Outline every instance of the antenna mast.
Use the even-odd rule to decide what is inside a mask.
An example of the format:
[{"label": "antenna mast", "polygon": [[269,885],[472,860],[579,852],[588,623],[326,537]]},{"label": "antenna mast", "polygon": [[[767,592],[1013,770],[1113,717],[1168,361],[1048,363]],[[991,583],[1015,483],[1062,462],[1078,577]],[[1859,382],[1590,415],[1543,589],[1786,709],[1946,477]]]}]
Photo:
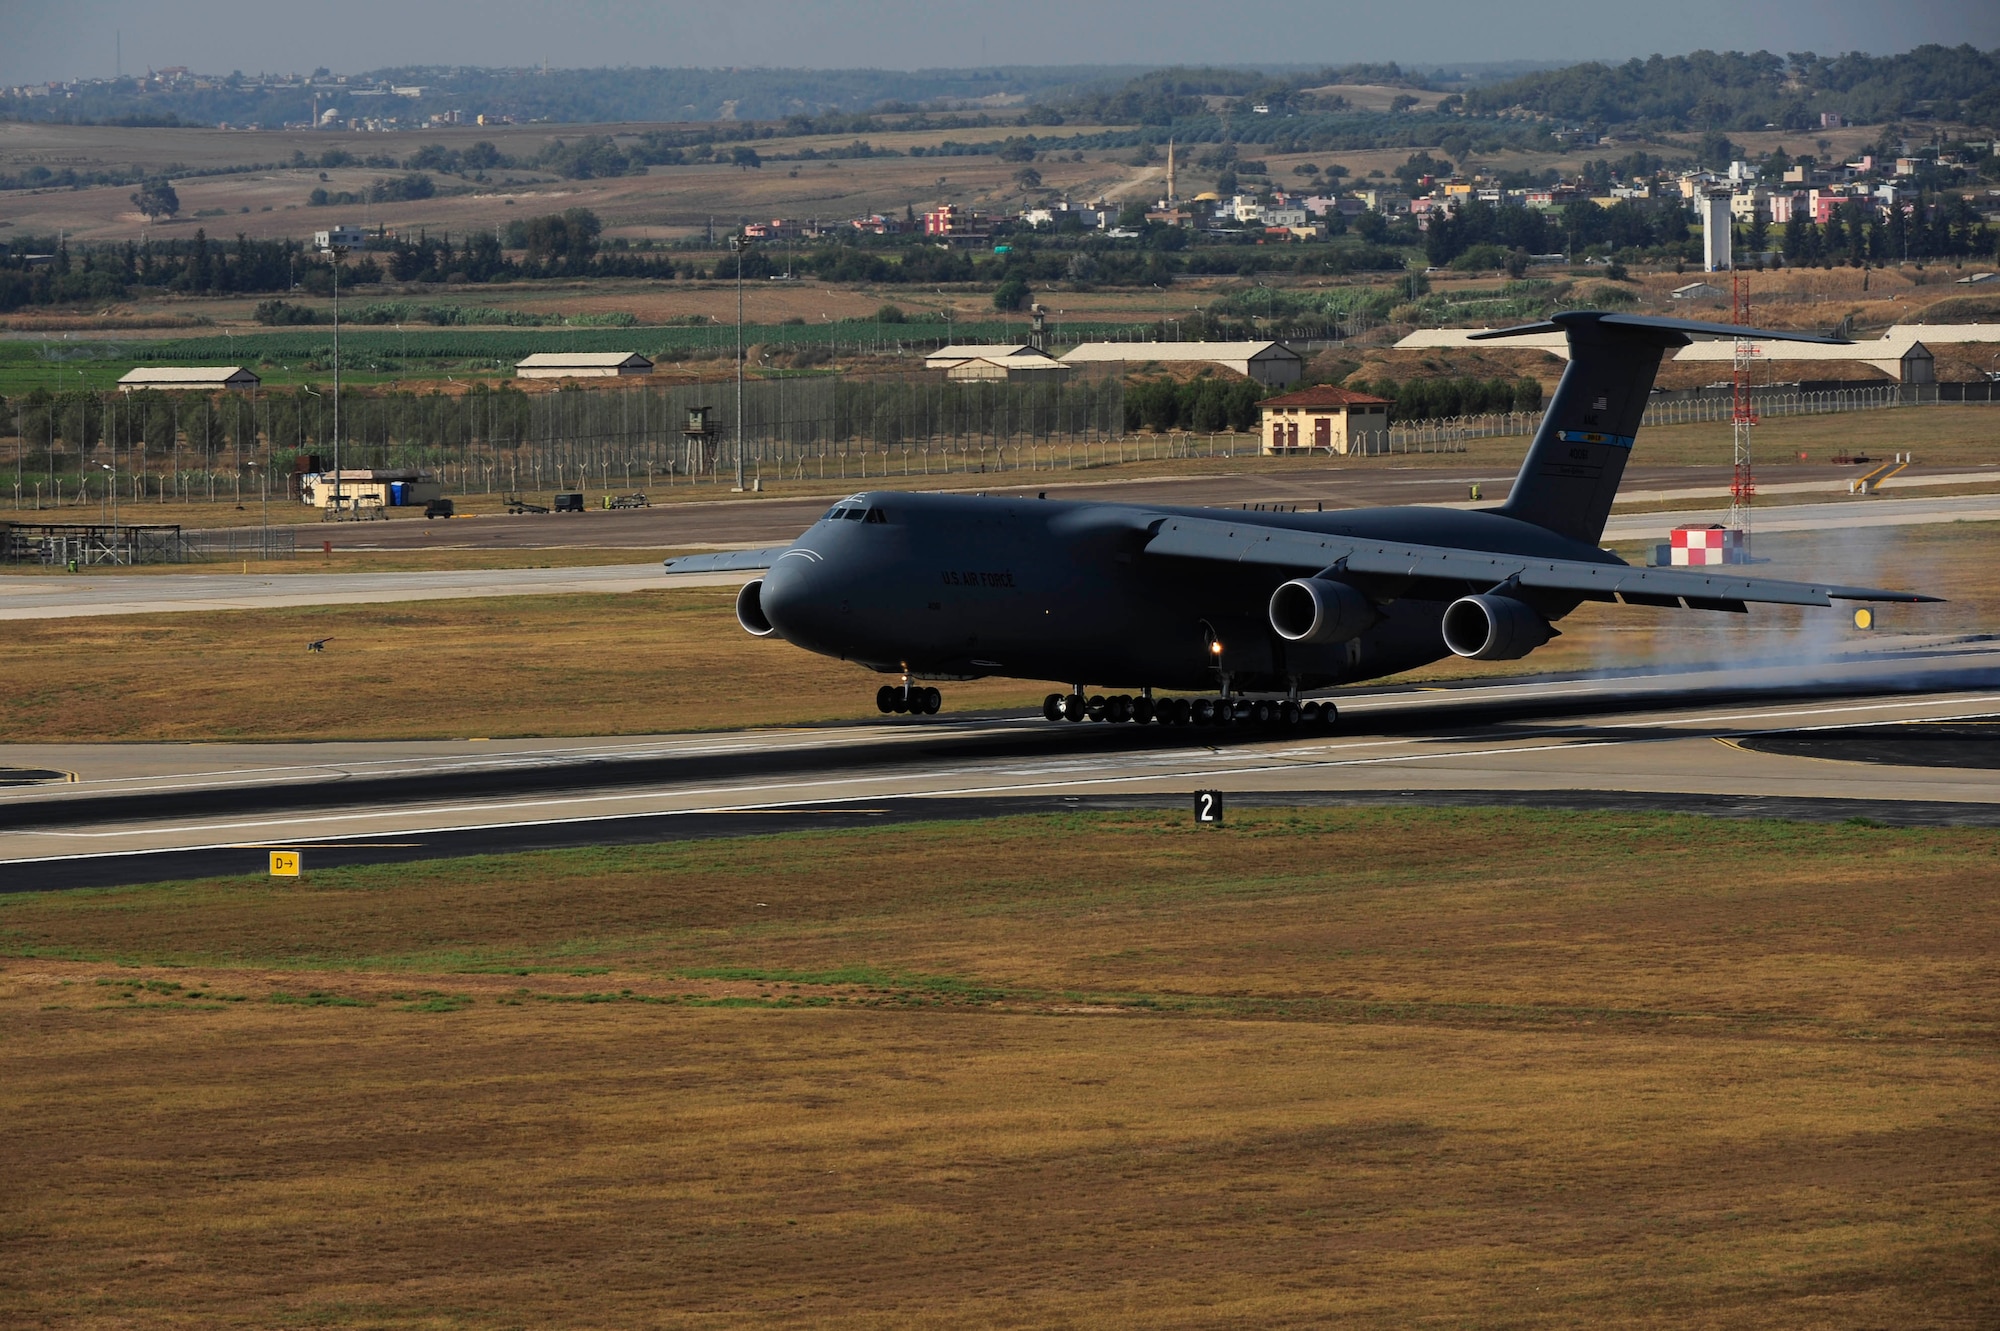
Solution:
[{"label": "antenna mast", "polygon": [[[1734,448],[1730,508],[1727,526],[1737,545],[1733,562],[1748,562],[1750,557],[1751,522],[1750,506],[1755,490],[1751,450],[1751,431],[1756,422],[1751,396],[1751,369],[1758,349],[1753,340],[1739,336],[1735,341],[1732,362],[1733,409],[1732,414]],[[1732,265],[1732,321],[1739,327],[1749,326],[1750,310],[1748,274]]]}]

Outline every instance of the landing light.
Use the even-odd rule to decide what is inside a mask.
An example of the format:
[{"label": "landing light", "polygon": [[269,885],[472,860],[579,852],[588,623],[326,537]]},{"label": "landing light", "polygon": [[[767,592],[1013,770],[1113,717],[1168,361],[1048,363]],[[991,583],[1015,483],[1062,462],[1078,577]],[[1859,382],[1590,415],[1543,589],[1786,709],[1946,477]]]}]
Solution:
[{"label": "landing light", "polygon": [[1218,656],[1222,654],[1224,649],[1222,644],[1218,639],[1210,642],[1210,650],[1212,654]]}]

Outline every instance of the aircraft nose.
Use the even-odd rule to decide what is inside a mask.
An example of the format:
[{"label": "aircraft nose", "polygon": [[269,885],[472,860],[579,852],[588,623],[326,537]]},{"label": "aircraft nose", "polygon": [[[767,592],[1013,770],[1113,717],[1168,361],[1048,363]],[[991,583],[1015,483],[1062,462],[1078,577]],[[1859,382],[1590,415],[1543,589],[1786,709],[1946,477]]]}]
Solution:
[{"label": "aircraft nose", "polygon": [[816,600],[809,561],[801,557],[783,557],[765,574],[760,592],[760,603],[764,616],[782,638],[797,643],[804,636],[810,636],[812,612]]}]

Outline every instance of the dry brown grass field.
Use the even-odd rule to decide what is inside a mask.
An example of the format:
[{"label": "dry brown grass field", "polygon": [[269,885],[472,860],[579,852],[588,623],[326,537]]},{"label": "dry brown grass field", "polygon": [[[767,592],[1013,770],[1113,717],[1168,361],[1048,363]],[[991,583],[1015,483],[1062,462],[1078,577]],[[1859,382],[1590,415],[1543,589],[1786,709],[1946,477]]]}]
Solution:
[{"label": "dry brown grass field", "polygon": [[[996,206],[1021,197],[1012,180],[1019,165],[987,157],[899,157],[767,163],[760,171],[717,165],[654,168],[649,174],[598,180],[557,180],[531,172],[500,172],[495,182],[476,186],[445,176],[441,195],[425,201],[344,208],[309,208],[305,199],[315,187],[359,192],[390,171],[378,168],[287,168],[176,180],[183,213],[172,221],[150,226],[129,204],[130,187],[24,192],[10,199],[9,220],[26,233],[64,232],[85,241],[136,239],[146,234],[191,236],[198,226],[214,235],[299,236],[351,215],[399,229],[454,232],[490,228],[516,215],[586,206],[599,214],[612,237],[670,239],[701,232],[711,214],[719,226],[765,215],[847,217],[947,202]],[[486,129],[391,135],[255,134],[229,131],[93,129],[70,137],[60,125],[0,129],[0,165],[15,169],[58,154],[69,166],[97,160],[116,166],[187,152],[179,161],[248,164],[284,161],[295,148],[404,155],[431,141],[461,146],[490,137],[506,151],[531,154],[552,138],[647,128],[638,126],[523,127],[513,135]],[[1080,198],[1147,194],[1164,168],[1128,166],[1117,159],[1128,154],[1087,154],[1084,163],[1048,161],[1038,166],[1046,189],[1069,190]],[[1018,129],[871,135],[882,148],[1005,137]],[[776,139],[756,145],[766,155],[796,150],[801,143]]]},{"label": "dry brown grass field", "polygon": [[[732,587],[703,587],[619,595],[554,596],[307,607],[235,612],[10,621],[0,640],[0,727],[12,742],[324,738],[326,717],[301,698],[340,698],[342,738],[632,734],[873,718],[873,693],[883,676],[741,632],[734,619]],[[1655,662],[1813,659],[1863,644],[1841,610],[1798,611],[1762,606],[1746,616],[1587,604],[1561,623],[1562,636],[1523,662],[1442,661],[1407,677],[1431,681],[1643,666]],[[1763,575],[1921,589],[1952,598],[1946,605],[1882,608],[1879,633],[1991,633],[2000,625],[2000,526],[1991,523],[1762,537]],[[1034,706],[1056,683],[995,679],[943,685],[948,713]],[[333,568],[359,571],[454,566],[411,554]],[[524,552],[517,566],[555,564],[549,552]],[[307,656],[305,643],[329,636],[325,653]],[[325,565],[314,558],[299,561],[303,572]]]},{"label": "dry brown grass field", "polygon": [[0,900],[0,1104],[9,1124],[0,1226],[0,1321],[42,1327],[1320,1326],[1990,1326],[2000,1314],[2000,1066],[1996,1066],[1996,834],[1518,811],[1238,811],[1217,831],[1165,813],[1031,818],[336,871]]}]

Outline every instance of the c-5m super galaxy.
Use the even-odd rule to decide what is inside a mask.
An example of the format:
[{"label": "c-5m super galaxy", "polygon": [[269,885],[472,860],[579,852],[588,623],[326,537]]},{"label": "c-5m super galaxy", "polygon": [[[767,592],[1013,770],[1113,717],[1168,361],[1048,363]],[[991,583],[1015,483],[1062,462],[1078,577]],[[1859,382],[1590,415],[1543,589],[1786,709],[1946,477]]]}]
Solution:
[{"label": "c-5m super galaxy", "polygon": [[1557,635],[1554,625],[1585,600],[1742,613],[1750,602],[1825,607],[1835,600],[1915,602],[1939,599],[1912,593],[1741,577],[1723,568],[1632,568],[1598,545],[1663,353],[1704,335],[1828,343],[1835,339],[1616,313],[1568,312],[1541,323],[1473,335],[1484,339],[1562,330],[1570,359],[1505,503],[1475,511],[1411,506],[1296,513],[877,491],[840,501],[790,546],[668,560],[668,571],[769,570],[743,587],[735,605],[742,628],[901,678],[877,691],[882,712],[937,713],[942,697],[930,682],[1001,676],[1074,682],[1044,701],[1049,720],[1334,725],[1336,706],[1301,695],[1411,669],[1453,654],[1477,660],[1518,660]]}]

